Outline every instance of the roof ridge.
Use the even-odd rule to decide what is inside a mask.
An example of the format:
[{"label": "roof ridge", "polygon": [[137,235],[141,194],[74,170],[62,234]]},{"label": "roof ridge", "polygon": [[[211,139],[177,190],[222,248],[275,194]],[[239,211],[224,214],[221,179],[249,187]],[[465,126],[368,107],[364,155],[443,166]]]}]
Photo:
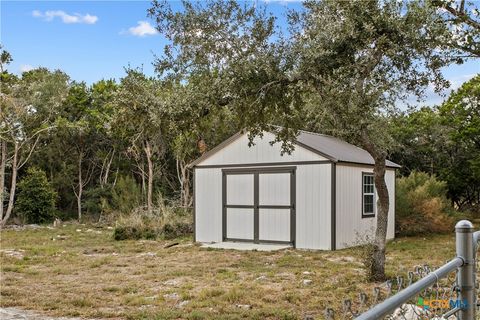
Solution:
[{"label": "roof ridge", "polygon": [[316,135],[323,136],[333,137],[333,136],[325,134],[314,132],[309,131],[305,130],[298,129],[299,132],[303,132],[304,133]]},{"label": "roof ridge", "polygon": [[[343,140],[332,135],[325,134],[321,133],[314,132],[300,129],[297,129],[298,132],[320,136],[329,137],[348,143],[349,142],[343,141]],[[282,127],[277,125],[273,125],[273,127],[282,128]]]},{"label": "roof ridge", "polygon": [[304,130],[298,130],[304,133],[311,134],[319,136],[327,137],[332,138],[343,144],[345,144],[356,148],[364,152],[369,152],[364,149],[356,145],[344,140],[334,136],[330,135],[317,133]]},{"label": "roof ridge", "polygon": [[[373,161],[373,158],[368,151],[357,145],[349,142],[340,138],[330,135],[313,132],[308,131],[299,129],[298,132],[301,133],[319,136],[328,138],[332,138],[334,140],[338,143],[345,145],[345,147],[352,147],[355,149],[367,154]],[[386,159],[387,167],[389,163],[399,166],[395,163],[388,159]],[[326,151],[315,148],[317,150],[325,153],[331,155],[331,154]],[[350,161],[345,161],[348,162]]]},{"label": "roof ridge", "polygon": [[313,132],[308,131],[304,130],[298,130],[299,132],[308,133],[306,134],[311,134],[319,136],[327,137],[332,138],[339,141],[339,142],[350,145],[365,151],[364,149],[357,146],[356,145],[342,139],[334,136],[332,135],[325,134]]}]

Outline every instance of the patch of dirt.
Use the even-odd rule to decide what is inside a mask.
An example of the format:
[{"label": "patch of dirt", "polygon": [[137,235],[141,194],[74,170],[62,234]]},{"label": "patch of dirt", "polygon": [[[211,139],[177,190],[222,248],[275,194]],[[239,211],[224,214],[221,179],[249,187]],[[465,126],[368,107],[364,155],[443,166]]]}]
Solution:
[{"label": "patch of dirt", "polygon": [[24,250],[18,249],[3,249],[5,250],[0,250],[0,253],[3,253],[8,256],[13,257],[17,259],[23,259],[24,255]]},{"label": "patch of dirt", "polygon": [[283,273],[278,273],[276,276],[281,279],[286,280],[295,280],[296,277],[294,273],[288,272],[281,272]]},{"label": "patch of dirt", "polygon": [[174,287],[179,287],[182,282],[182,280],[180,279],[172,279],[165,281],[163,284],[167,286]]},{"label": "patch of dirt", "polygon": [[112,255],[116,255],[117,254],[110,249],[106,248],[96,248],[92,249],[85,249],[82,253],[86,256],[95,257]]},{"label": "patch of dirt", "polygon": [[349,256],[328,256],[325,258],[329,261],[337,263],[358,263],[358,261],[355,257]]},{"label": "patch of dirt", "polygon": [[42,226],[37,224],[33,224],[21,225],[11,224],[13,225],[7,225],[2,228],[5,230],[10,230],[21,231],[29,229],[36,229],[47,228],[46,226]]},{"label": "patch of dirt", "polygon": [[77,318],[55,317],[51,317],[40,314],[35,312],[14,308],[8,307],[10,308],[0,308],[0,319],[5,320],[81,320],[81,318]]}]

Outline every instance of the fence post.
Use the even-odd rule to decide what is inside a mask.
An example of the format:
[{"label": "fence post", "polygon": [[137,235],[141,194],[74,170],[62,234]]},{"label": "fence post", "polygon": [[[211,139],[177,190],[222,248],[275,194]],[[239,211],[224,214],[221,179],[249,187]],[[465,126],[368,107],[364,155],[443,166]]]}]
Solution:
[{"label": "fence post", "polygon": [[475,318],[476,305],[475,284],[475,252],[473,240],[473,226],[471,222],[467,220],[461,220],[455,225],[456,237],[456,249],[457,257],[460,257],[464,262],[462,266],[458,270],[458,286],[459,293],[458,297],[461,307],[462,307],[458,314],[458,320],[474,320]]}]

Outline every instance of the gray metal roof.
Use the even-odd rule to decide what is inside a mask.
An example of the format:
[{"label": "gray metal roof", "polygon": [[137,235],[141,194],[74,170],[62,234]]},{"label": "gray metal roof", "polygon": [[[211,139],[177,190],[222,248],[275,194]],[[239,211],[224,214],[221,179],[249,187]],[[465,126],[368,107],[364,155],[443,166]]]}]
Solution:
[{"label": "gray metal roof", "polygon": [[[373,165],[374,161],[368,152],[358,147],[337,138],[327,135],[303,131],[299,131],[297,138],[296,144],[317,153],[334,162],[342,162]],[[242,130],[237,133],[204,154],[189,164],[192,167],[197,165],[210,156],[234,141],[243,135],[246,131]],[[400,168],[401,166],[386,159],[386,167]]]},{"label": "gray metal roof", "polygon": [[[299,135],[297,137],[297,141],[300,146],[303,146],[318,152],[322,154],[333,161],[374,165],[374,160],[367,151],[356,146],[334,137],[305,131],[299,131]],[[401,166],[391,161],[386,160],[386,166],[399,168]]]}]

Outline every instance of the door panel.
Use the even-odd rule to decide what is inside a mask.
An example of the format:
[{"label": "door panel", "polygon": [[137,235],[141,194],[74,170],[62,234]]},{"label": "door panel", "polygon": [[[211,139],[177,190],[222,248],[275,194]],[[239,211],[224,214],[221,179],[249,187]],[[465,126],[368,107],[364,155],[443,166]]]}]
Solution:
[{"label": "door panel", "polygon": [[254,209],[236,208],[227,208],[227,223],[226,228],[227,232],[226,236],[230,239],[237,239],[254,240]]},{"label": "door panel", "polygon": [[270,168],[262,168],[258,169],[224,169],[223,180],[224,191],[223,196],[223,240],[243,240],[255,242],[282,242],[294,244],[295,236],[295,209],[294,205],[295,197],[295,187],[291,184],[295,182],[294,168],[288,168],[274,169]]},{"label": "door panel", "polygon": [[271,173],[267,174],[259,174],[259,205],[290,205],[290,173]]},{"label": "door panel", "polygon": [[226,190],[227,190],[227,194],[226,205],[254,205],[254,174],[232,174],[226,176],[226,181],[227,185]]},{"label": "door panel", "polygon": [[268,241],[284,241],[289,242],[291,237],[290,230],[290,216],[291,214],[290,209],[259,209],[259,240]]}]

